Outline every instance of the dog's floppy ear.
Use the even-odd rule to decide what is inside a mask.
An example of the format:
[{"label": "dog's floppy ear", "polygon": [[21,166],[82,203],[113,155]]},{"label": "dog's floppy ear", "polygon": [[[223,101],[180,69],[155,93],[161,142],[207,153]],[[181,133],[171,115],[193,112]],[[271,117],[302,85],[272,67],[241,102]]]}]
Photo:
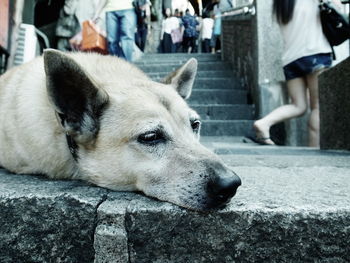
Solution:
[{"label": "dog's floppy ear", "polygon": [[46,75],[46,82],[49,99],[53,105],[56,111],[60,121],[66,133],[74,138],[78,143],[82,143],[90,141],[94,139],[99,129],[99,118],[103,109],[108,104],[108,96],[106,92],[98,87],[86,72],[82,68],[81,66],[70,57],[62,52],[55,50],[49,49],[44,51],[44,64]]},{"label": "dog's floppy ear", "polygon": [[176,90],[179,94],[179,95],[185,99],[189,98],[191,94],[192,88],[195,78],[195,76],[197,72],[197,66],[198,64],[196,59],[195,58],[191,58],[191,59],[184,64],[184,65],[175,71],[171,73],[162,81],[163,83],[172,85]]}]

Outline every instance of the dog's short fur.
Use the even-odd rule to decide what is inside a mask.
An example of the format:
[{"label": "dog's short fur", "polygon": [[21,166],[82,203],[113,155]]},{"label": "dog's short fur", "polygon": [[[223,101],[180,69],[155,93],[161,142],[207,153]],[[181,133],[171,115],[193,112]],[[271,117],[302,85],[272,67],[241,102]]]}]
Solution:
[{"label": "dog's short fur", "polygon": [[52,178],[67,178],[84,180],[109,189],[127,191],[142,191],[147,195],[185,207],[197,210],[203,210],[220,206],[228,202],[240,184],[240,179],[222,163],[220,159],[198,142],[200,123],[198,114],[189,108],[185,101],[190,95],[197,68],[197,60],[191,59],[182,67],[165,79],[164,84],[153,82],[147,76],[134,66],[116,57],[77,53],[65,53],[53,50],[46,50],[43,57],[9,71],[0,78],[0,165],[15,173],[24,174],[45,174]]}]

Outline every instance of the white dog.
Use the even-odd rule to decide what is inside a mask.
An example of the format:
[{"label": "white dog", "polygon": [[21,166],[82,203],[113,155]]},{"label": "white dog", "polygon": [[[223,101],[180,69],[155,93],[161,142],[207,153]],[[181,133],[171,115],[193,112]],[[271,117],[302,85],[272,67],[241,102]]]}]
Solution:
[{"label": "white dog", "polygon": [[22,174],[45,174],[51,178],[67,178],[84,180],[108,189],[127,191],[141,191],[149,196],[195,210],[205,210],[222,206],[230,201],[241,183],[240,179],[215,155],[199,143],[200,120],[198,114],[187,106],[186,100],[190,95],[197,69],[197,61],[192,59],[164,80],[164,84],[151,81],[146,75],[134,66],[116,57],[78,53],[65,53],[53,50],[46,50],[43,57],[9,71],[0,78],[0,165],[15,173]]}]

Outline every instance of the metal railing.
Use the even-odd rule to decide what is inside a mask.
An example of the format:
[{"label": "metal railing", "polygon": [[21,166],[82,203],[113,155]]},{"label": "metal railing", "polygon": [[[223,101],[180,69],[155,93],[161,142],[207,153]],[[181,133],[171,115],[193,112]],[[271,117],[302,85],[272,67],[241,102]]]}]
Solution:
[{"label": "metal railing", "polygon": [[254,16],[256,13],[256,9],[254,4],[254,0],[250,0],[248,3],[248,4],[231,9],[223,12],[222,13],[219,17],[225,17],[243,15],[250,15]]}]

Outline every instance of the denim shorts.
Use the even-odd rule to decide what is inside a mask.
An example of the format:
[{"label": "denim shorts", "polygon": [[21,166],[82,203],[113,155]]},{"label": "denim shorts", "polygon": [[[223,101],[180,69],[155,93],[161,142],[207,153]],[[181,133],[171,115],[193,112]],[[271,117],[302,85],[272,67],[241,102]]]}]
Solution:
[{"label": "denim shorts", "polygon": [[332,63],[332,58],[331,53],[321,53],[323,54],[319,54],[308,56],[302,57],[290,63],[283,67],[283,69],[286,80],[302,77],[322,69],[330,67]]}]

